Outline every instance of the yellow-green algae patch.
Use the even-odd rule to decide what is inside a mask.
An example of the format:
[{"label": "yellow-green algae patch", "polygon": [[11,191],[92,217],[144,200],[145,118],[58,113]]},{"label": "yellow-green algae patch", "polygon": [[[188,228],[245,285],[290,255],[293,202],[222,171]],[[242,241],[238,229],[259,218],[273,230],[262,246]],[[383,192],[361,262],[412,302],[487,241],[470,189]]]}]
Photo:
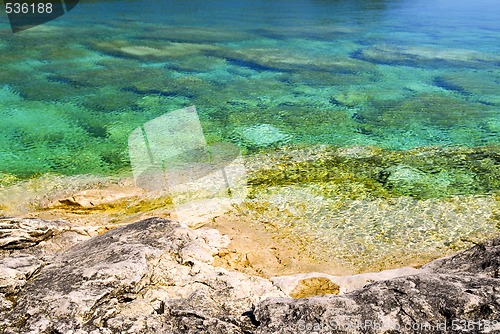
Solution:
[{"label": "yellow-green algae patch", "polygon": [[351,199],[384,198],[399,196],[409,196],[416,199],[443,198],[447,196],[494,193],[500,189],[500,148],[496,145],[480,147],[459,147],[455,148],[427,147],[404,151],[392,150],[385,150],[375,147],[365,147],[337,148],[325,146],[320,146],[302,149],[281,148],[248,160],[249,172],[248,182],[251,186],[251,195],[275,186],[302,185],[313,186],[316,193],[329,198],[347,198]]},{"label": "yellow-green algae patch", "polygon": [[469,247],[471,243],[486,239],[499,234],[499,196],[500,182],[499,165],[500,159],[498,146],[467,148],[423,148],[406,151],[393,151],[367,147],[336,148],[322,146],[313,148],[284,148],[248,159],[248,182],[250,186],[250,197],[239,207],[239,214],[277,227],[280,231],[297,239],[307,239],[312,252],[320,259],[335,258],[361,271],[377,270],[408,265],[420,265],[436,257],[444,255]]}]

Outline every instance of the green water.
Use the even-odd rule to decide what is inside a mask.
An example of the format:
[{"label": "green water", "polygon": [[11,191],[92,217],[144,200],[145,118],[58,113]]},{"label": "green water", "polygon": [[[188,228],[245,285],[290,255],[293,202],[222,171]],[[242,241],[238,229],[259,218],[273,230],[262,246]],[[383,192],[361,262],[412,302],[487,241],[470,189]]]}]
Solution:
[{"label": "green water", "polygon": [[[167,112],[191,105],[196,105],[208,143],[226,141],[237,144],[246,155],[286,145],[374,146],[395,151],[430,146],[476,147],[498,145],[500,125],[500,44],[496,43],[500,26],[500,5],[489,1],[475,2],[474,6],[450,1],[359,1],[316,1],[294,0],[285,2],[243,1],[221,1],[217,3],[173,1],[145,1],[81,3],[70,13],[45,25],[13,35],[4,22],[0,31],[0,170],[3,176],[25,178],[45,173],[110,175],[130,171],[127,139],[134,128]],[[499,167],[493,152],[493,170]]]}]

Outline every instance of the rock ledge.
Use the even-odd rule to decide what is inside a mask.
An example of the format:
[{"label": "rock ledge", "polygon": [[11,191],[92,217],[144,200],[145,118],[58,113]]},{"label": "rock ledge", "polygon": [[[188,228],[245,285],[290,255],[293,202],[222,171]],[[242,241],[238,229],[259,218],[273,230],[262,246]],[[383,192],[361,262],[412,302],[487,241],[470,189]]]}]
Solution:
[{"label": "rock ledge", "polygon": [[[476,333],[498,331],[500,314],[500,239],[495,239],[448,258],[436,260],[419,269],[407,268],[379,273],[339,277],[318,273],[313,273],[265,279],[213,266],[213,256],[230,241],[214,229],[192,230],[166,219],[152,218],[117,228],[99,236],[82,238],[62,238],[66,234],[75,233],[68,222],[0,218],[0,315],[0,332],[11,333],[252,333],[260,334],[299,333],[466,333],[457,325],[474,323]],[[46,241],[51,238],[74,241],[63,243],[58,250]],[[288,296],[301,297],[317,294],[325,295],[294,299]]]}]

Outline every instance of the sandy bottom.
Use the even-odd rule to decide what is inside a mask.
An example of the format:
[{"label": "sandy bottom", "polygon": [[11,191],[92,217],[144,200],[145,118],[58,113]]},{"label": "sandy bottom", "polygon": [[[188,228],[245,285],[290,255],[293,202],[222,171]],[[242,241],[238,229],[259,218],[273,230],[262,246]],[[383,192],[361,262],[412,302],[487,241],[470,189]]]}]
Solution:
[{"label": "sandy bottom", "polygon": [[326,258],[320,249],[314,249],[309,242],[308,238],[299,238],[292,235],[291,231],[280,228],[275,224],[252,220],[245,217],[238,218],[229,214],[215,218],[204,227],[214,228],[230,237],[231,242],[227,249],[219,253],[215,258],[215,265],[221,266],[253,275],[265,277],[288,275],[311,272],[320,272],[338,276],[348,275],[357,272],[355,268],[337,258]]}]

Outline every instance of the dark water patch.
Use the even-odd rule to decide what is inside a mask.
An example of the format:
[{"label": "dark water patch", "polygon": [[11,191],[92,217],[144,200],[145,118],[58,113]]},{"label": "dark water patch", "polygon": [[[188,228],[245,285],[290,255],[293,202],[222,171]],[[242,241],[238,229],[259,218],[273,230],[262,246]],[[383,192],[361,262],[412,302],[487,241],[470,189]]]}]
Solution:
[{"label": "dark water patch", "polygon": [[[123,88],[120,90],[127,92],[131,92],[142,96],[151,95],[156,95],[164,97],[177,97],[182,95],[177,93],[175,92],[171,92],[154,89],[148,89],[142,90],[135,87],[125,87],[127,88]],[[182,94],[183,97],[184,96],[185,96],[189,98],[193,98],[193,95],[186,92],[188,94]]]},{"label": "dark water patch", "polygon": [[459,93],[460,94],[465,96],[469,96],[472,94],[462,87],[447,80],[440,76],[433,78],[433,84],[438,87],[447,90]]},{"label": "dark water patch", "polygon": [[90,85],[84,83],[79,81],[76,81],[68,77],[59,75],[50,75],[46,77],[48,81],[60,83],[74,87],[78,88],[79,87],[89,87]]},{"label": "dark water patch", "polygon": [[237,58],[225,58],[230,64],[235,66],[244,67],[255,71],[282,72],[291,72],[291,70],[287,69],[280,68],[263,65],[249,60],[245,60]]}]

